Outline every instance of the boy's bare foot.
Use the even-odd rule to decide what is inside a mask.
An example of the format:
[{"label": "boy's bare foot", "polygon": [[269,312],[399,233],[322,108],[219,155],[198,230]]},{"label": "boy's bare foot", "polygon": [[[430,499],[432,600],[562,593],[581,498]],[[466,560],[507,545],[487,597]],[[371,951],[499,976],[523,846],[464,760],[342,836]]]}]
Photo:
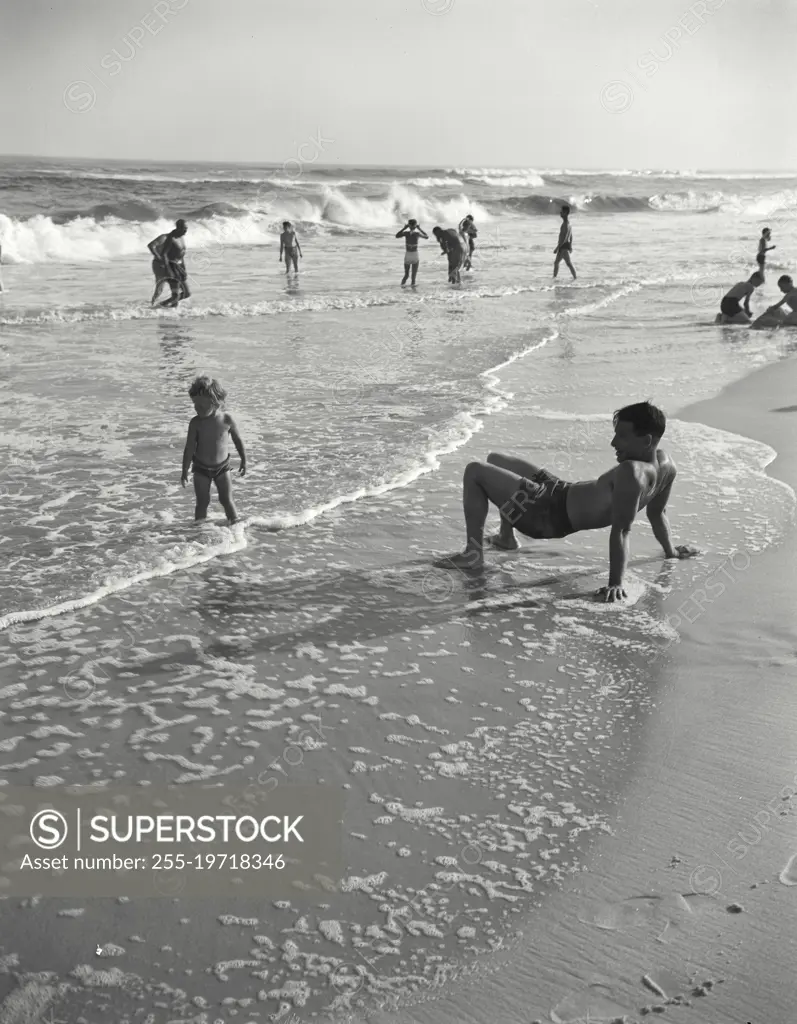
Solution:
[{"label": "boy's bare foot", "polygon": [[509,541],[505,541],[499,533],[486,538],[485,543],[498,550],[512,551],[520,549],[520,545],[514,536]]},{"label": "boy's bare foot", "polygon": [[478,571],[484,568],[484,562],[482,554],[475,550],[467,550],[467,551],[438,559],[433,562],[433,565],[440,568]]}]

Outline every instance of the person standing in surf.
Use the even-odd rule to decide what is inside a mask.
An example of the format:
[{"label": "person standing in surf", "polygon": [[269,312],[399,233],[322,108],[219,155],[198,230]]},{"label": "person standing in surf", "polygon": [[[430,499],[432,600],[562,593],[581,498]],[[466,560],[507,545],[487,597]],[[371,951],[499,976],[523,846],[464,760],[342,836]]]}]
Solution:
[{"label": "person standing in surf", "polygon": [[757,257],[756,258],[758,266],[762,274],[765,270],[766,252],[776,249],[776,246],[767,244],[771,241],[771,233],[770,228],[765,227],[762,232],[758,245]]},{"label": "person standing in surf", "polygon": [[286,271],[286,275],[290,273],[291,261],[293,264],[294,270],[298,275],[298,258],[303,258],[300,245],[295,230],[289,220],[283,223],[283,231],[280,236],[280,251],[279,260],[282,261],[284,252]]},{"label": "person standing in surf", "polygon": [[189,298],[191,293],[187,283],[187,275],[184,263],[185,245],[183,238],[187,230],[186,220],[178,219],[172,231],[159,236],[148,244],[148,248],[153,256],[152,269],[156,283],[152,299],[152,307],[156,304],[165,284],[169,284],[171,291],[171,297],[160,304],[164,307],[176,307],[179,301]]},{"label": "person standing in surf", "polygon": [[240,459],[239,477],[246,474],[246,457],[244,447],[236,425],[231,415],[222,411],[227,393],[217,380],[204,375],[196,379],[188,390],[197,414],[190,420],[183,459],[181,483],[184,488],[187,484],[189,467],[192,467],[196,499],[195,522],[206,519],[210,500],[211,484],[215,482],[219,498],[231,526],[240,520],[232,498],[232,484],[228,440],[232,440]]},{"label": "person standing in surf", "polygon": [[401,282],[402,287],[406,285],[408,278],[411,272],[411,287],[415,287],[418,268],[419,264],[418,239],[423,238],[428,240],[428,236],[420,227],[415,219],[409,219],[404,227],[396,234],[396,238],[405,237],[404,275]]},{"label": "person standing in surf", "polygon": [[468,270],[472,269],[472,259],[475,248],[475,239],[478,233],[474,223],[474,217],[469,213],[460,223],[458,228],[459,232],[467,242],[468,246],[468,254],[465,260],[464,269]]},{"label": "person standing in surf", "polygon": [[454,229],[443,229],[436,225],[433,229],[433,234],[440,244],[442,253],[446,254],[448,258],[448,281],[453,284],[461,284],[460,272],[465,260],[465,254],[464,241],[458,231]]},{"label": "person standing in surf", "polygon": [[563,205],[560,212],[562,219],[558,243],[553,251],[556,256],[553,269],[553,278],[557,277],[560,263],[564,261],[571,272],[573,280],[576,280],[576,272],[572,264],[570,257],[573,242],[572,229],[569,220],[571,209],[569,205]]}]

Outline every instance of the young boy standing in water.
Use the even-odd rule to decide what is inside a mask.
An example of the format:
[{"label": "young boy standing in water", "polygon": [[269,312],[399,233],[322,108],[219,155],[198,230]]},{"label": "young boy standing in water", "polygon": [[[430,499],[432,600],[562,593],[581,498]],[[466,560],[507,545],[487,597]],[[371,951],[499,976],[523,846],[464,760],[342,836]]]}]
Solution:
[{"label": "young boy standing in water", "polygon": [[759,241],[757,255],[756,259],[762,275],[765,269],[766,253],[776,248],[776,246],[767,244],[771,241],[771,232],[769,227],[764,227],[761,237]]},{"label": "young boy standing in water", "polygon": [[227,394],[218,381],[204,375],[195,380],[189,390],[197,415],[190,420],[184,453],[181,481],[183,487],[187,485],[189,466],[193,466],[194,486],[196,498],[195,521],[201,521],[206,518],[210,500],[211,483],[215,482],[219,498],[231,525],[240,521],[232,498],[231,476],[228,437],[232,439],[240,459],[239,477],[246,473],[246,458],[243,443],[231,414],[221,411]]}]

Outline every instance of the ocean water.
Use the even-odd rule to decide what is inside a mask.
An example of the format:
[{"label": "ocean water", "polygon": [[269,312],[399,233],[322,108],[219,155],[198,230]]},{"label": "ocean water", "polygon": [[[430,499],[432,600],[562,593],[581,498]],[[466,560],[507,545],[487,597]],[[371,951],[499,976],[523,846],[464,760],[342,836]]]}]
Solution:
[{"label": "ocean water", "polygon": [[[149,699],[229,715],[225,702],[249,702],[267,716],[291,712],[274,735],[296,736],[323,709],[337,731],[322,774],[352,787],[356,836],[370,837],[367,809],[377,783],[360,760],[380,750],[384,768],[401,763],[396,753],[443,729],[472,688],[451,689],[446,705],[384,690],[385,677],[434,686],[429,650],[402,668],[383,663],[378,629],[367,633],[362,607],[378,607],[380,572],[366,566],[342,524],[384,522],[389,550],[423,560],[408,508],[427,499],[446,459],[486,429],[569,479],[605,469],[612,409],[648,397],[674,417],[667,439],[681,470],[680,518],[718,566],[729,551],[754,552],[782,540],[793,512],[793,496],[762,473],[774,453],[753,441],[677,421],[677,410],[795,348],[789,332],[716,327],[713,322],[723,290],[753,270],[761,226],[773,229],[772,272],[754,303],[768,305],[796,247],[797,175],[474,168],[336,168],[308,165],[290,176],[283,167],[4,160],[0,164],[2,418],[0,616],[7,718],[0,721],[0,780],[41,785],[154,776],[187,782],[227,773],[256,776],[263,751],[247,756],[219,730],[198,744],[184,718],[167,726]],[[512,921],[494,913],[496,899],[517,906],[579,863],[569,839],[607,823],[597,792],[530,815],[526,832],[545,818],[555,864],[523,851],[521,868],[490,818],[490,797],[471,794],[470,822],[435,818],[444,791],[468,771],[488,787],[497,771],[510,799],[528,742],[547,744],[545,728],[515,722],[497,760],[487,739],[448,738],[432,767],[395,785],[389,856],[411,858],[402,880],[407,892],[422,893],[434,878],[484,898],[441,959],[487,957],[499,949]],[[245,528],[231,531],[214,503],[208,524],[194,526],[192,492],[179,487],[182,450],[192,408],[186,389],[200,372],[220,377],[248,450],[248,473],[233,484]],[[541,660],[569,655],[585,699],[619,650],[673,630],[656,574],[639,572],[653,596],[607,644],[605,631],[559,610],[554,627],[524,646]],[[470,210],[479,229],[473,270],[454,288],[433,239],[422,243],[417,289],[401,289],[403,242],[393,236],[410,215],[426,229],[453,226]],[[146,243],[179,217],[189,221],[187,261],[194,297],[174,312],[148,308],[153,285]],[[60,702],[79,735],[87,720],[113,775],[68,741],[42,753],[19,723]],[[431,636],[454,614],[431,582],[427,602],[416,586],[386,631]],[[446,839],[461,849],[493,827],[501,852],[495,876],[512,874],[502,894],[446,854]],[[354,874],[350,889],[369,897],[351,918],[352,936],[387,955],[372,913],[384,859],[369,847],[368,880]],[[395,986],[420,983],[443,968],[424,954],[423,937],[446,938],[422,924],[403,939],[409,960],[395,967]],[[560,200],[571,202],[577,282],[550,279]],[[292,219],[304,250],[298,278],[286,279],[278,259],[280,222]],[[587,536],[561,557],[558,568],[589,572],[602,564],[604,538]],[[413,856],[416,800],[427,800],[435,833],[420,863]],[[273,972],[273,1003],[294,1009],[305,1005],[289,981],[291,966]],[[566,786],[553,752],[537,789]],[[343,971],[331,996],[360,990]],[[147,743],[131,744],[142,714],[149,720]],[[562,693],[553,687],[546,697],[554,724]],[[469,632],[465,645],[487,645],[487,628]],[[589,733],[591,708],[585,702],[574,717]],[[388,721],[380,748],[370,714]],[[536,677],[511,683],[539,696]],[[89,695],[105,709],[86,719]],[[341,606],[351,610],[347,626],[336,624]]]},{"label": "ocean water", "polygon": [[[222,543],[218,537],[184,538],[192,501],[175,486],[190,407],[185,390],[198,372],[216,374],[225,385],[251,458],[249,476],[239,489],[241,511],[260,526],[296,523],[349,497],[408,482],[430,467],[430,456],[467,438],[477,417],[502,404],[484,371],[548,343],[601,354],[584,381],[575,362],[569,375],[534,379],[540,408],[597,413],[632,352],[645,351],[643,379],[625,378],[624,396],[654,393],[668,409],[711,392],[788,347],[779,335],[721,330],[710,326],[723,289],[750,270],[763,217],[772,225],[777,248],[772,267],[787,267],[797,196],[797,178],[615,173],[454,168],[417,170],[303,167],[300,175],[262,167],[60,164],[5,159],[0,166],[0,231],[5,289],[0,300],[2,371],[11,388],[2,410],[5,456],[0,489],[13,557],[0,569],[0,616],[89,597],[105,579],[124,580],[205,557]],[[434,240],[423,244],[418,289],[400,290],[403,243],[392,236],[410,214],[426,226],[454,224],[470,209],[480,229],[474,270],[459,289],[450,287]],[[146,243],[179,215],[189,220],[188,251],[194,298],[176,313],[150,310],[151,278]],[[574,204],[576,284],[564,268],[555,287],[550,274],[559,198]],[[295,222],[305,255],[298,278],[285,282],[278,261],[278,224],[287,216]]]}]

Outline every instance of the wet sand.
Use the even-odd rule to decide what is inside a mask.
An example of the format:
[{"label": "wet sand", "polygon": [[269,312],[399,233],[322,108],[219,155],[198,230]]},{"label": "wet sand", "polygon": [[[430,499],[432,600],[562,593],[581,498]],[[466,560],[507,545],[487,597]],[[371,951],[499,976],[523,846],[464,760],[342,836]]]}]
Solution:
[{"label": "wet sand", "polygon": [[[174,1019],[260,1021],[276,1011],[303,1021],[335,998],[341,1020],[383,1001],[382,1020],[416,1022],[638,1019],[644,1008],[685,1000],[694,1021],[785,1020],[793,997],[792,888],[778,880],[793,852],[793,805],[780,794],[795,778],[792,548],[789,543],[737,560],[722,596],[679,621],[680,641],[655,660],[649,653],[672,639],[660,622],[700,587],[701,566],[665,566],[646,526],[634,537],[632,608],[597,607],[590,598],[606,573],[605,533],[541,545],[527,542],[519,555],[493,555],[484,580],[430,570],[431,556],[462,545],[460,478],[464,463],[529,433],[518,404],[408,490],[400,516],[390,497],[369,499],[301,528],[256,539],[273,547],[274,566],[295,565],[296,576],[264,591],[247,585],[246,550],[175,579],[153,582],[134,627],[137,659],[117,667],[103,685],[115,699],[93,724],[74,706],[47,712],[55,723],[81,727],[88,750],[106,745],[108,767],[141,778],[152,764],[130,750],[130,738],[142,723],[132,684],[183,713],[203,694],[203,729],[222,713],[224,728],[239,730],[232,749],[212,744],[199,760],[244,779],[253,773],[239,746],[255,751],[255,767],[269,762],[304,728],[302,715],[319,714],[330,733],[284,773],[287,781],[321,781],[347,789],[344,853],[349,888],[311,896],[288,907],[249,899],[7,901],[0,947],[0,1023],[33,1024],[49,1004],[64,1019],[94,1022]],[[795,377],[793,360],[770,367],[681,416],[760,439],[780,451],[792,453],[796,414],[767,411],[788,404]],[[30,650],[53,652],[84,620],[79,612],[21,632],[13,653],[23,666]],[[185,619],[172,629],[169,653],[149,658],[145,614],[157,616],[178,585]],[[2,736],[26,734],[7,761],[25,762],[36,703],[17,708],[10,702]],[[184,725],[153,751],[183,756],[197,740]],[[59,684],[58,667],[43,661],[27,680],[34,693]],[[100,629],[117,636],[128,612],[109,601]],[[794,485],[794,456],[789,453],[770,468]],[[91,954],[98,939],[121,950],[110,963]],[[264,733],[254,720],[266,709],[278,725]],[[68,752],[61,761],[68,782],[79,769]],[[399,933],[401,958],[383,953]],[[288,690],[269,702],[264,686]],[[311,952],[292,950],[308,933]],[[395,923],[409,907],[413,927]],[[673,526],[682,541],[688,514]]]},{"label": "wet sand", "polygon": [[[600,839],[581,874],[528,918],[528,935],[510,964],[494,976],[463,987],[448,997],[399,1016],[403,1024],[441,1024],[452,1021],[562,1021],[637,1020],[654,1010],[698,1022],[793,1020],[797,985],[792,968],[796,949],[794,863],[797,846],[797,708],[794,609],[797,604],[797,560],[792,535],[785,543],[749,558],[738,553],[724,592],[709,603],[692,600],[698,586],[668,596],[667,608],[682,610],[681,641],[667,670],[655,681],[656,707],[646,724],[644,744],[611,836]],[[680,412],[679,417],[757,438],[780,452],[767,472],[797,488],[797,359],[765,368],[728,388],[718,397]]]}]

